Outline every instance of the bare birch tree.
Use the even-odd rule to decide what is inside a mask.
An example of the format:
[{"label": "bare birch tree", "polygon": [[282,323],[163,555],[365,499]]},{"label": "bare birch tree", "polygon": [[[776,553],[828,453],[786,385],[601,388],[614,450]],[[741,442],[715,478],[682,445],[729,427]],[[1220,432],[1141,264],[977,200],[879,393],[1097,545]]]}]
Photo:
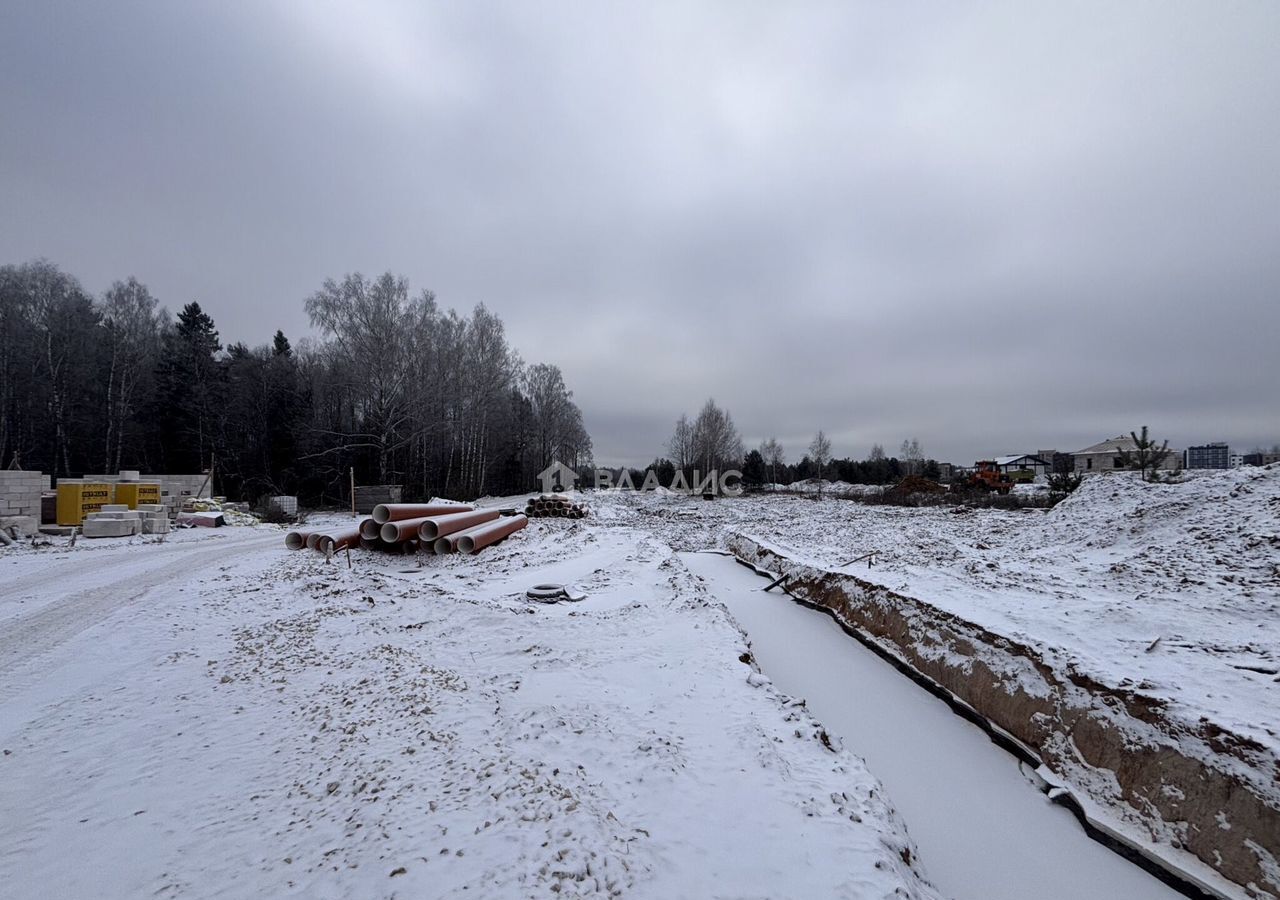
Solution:
[{"label": "bare birch tree", "polygon": [[818,495],[821,499],[826,468],[831,458],[831,443],[821,428],[816,434],[809,447],[809,455],[816,469],[817,475]]}]

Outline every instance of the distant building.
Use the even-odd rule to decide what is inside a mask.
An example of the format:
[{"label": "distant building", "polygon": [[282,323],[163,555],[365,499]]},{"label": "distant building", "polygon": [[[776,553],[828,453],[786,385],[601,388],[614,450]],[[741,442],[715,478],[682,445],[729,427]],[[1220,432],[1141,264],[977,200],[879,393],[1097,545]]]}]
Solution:
[{"label": "distant building", "polygon": [[1073,454],[1060,452],[1056,450],[1049,450],[1041,449],[1034,454],[1049,464],[1049,472],[1053,474],[1063,474],[1072,472],[1074,468]]},{"label": "distant building", "polygon": [[1263,466],[1272,464],[1280,461],[1280,453],[1262,452],[1243,454],[1242,461],[1242,465],[1259,466]]},{"label": "distant building", "polygon": [[1244,454],[1232,453],[1229,457],[1229,468],[1238,468],[1244,464]]},{"label": "distant building", "polygon": [[1185,468],[1190,469],[1226,469],[1230,467],[1230,454],[1228,444],[1220,442],[1202,445],[1190,446],[1185,452]]},{"label": "distant building", "polygon": [[[1136,443],[1131,435],[1124,435],[1101,442],[1073,453],[1074,471],[1081,473],[1110,472],[1122,470],[1126,468],[1121,451],[1132,453],[1137,450]],[[1171,449],[1159,468],[1176,471],[1182,467],[1183,453]]]}]

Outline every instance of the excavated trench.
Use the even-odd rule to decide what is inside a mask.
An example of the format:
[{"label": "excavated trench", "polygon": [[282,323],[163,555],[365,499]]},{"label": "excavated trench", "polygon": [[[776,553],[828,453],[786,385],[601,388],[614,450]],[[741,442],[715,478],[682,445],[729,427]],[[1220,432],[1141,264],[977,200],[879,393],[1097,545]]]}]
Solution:
[{"label": "excavated trench", "polygon": [[[1193,735],[1166,720],[1159,708],[1138,698],[1118,694],[1077,674],[1059,675],[1028,648],[918,601],[849,575],[800,566],[748,538],[736,536],[728,543],[741,562],[788,576],[786,586],[794,599],[827,613],[842,630],[843,651],[830,651],[832,667],[851,653],[850,634],[876,653],[876,664],[917,695],[927,696],[883,663],[887,660],[939,697],[1021,760],[1019,789],[1046,803],[1036,786],[1058,802],[1047,810],[1068,820],[1071,833],[1101,852],[1105,843],[1165,881],[1165,885],[1143,874],[1146,883],[1168,893],[1167,883],[1189,896],[1280,897],[1275,871],[1267,866],[1280,840],[1280,817],[1270,801],[1265,768],[1252,781],[1247,775],[1261,765],[1254,750],[1207,725]],[[1148,896],[1135,888],[1077,884],[1089,872],[1112,867],[1096,861],[1088,865],[1073,863],[1050,881],[1074,885],[1061,896]],[[748,629],[764,671],[774,677],[764,656],[776,666],[807,654],[765,652],[779,625],[767,617]],[[931,813],[906,814],[926,859],[946,859],[958,831],[929,848],[919,833],[930,829]],[[769,610],[768,616],[807,615],[798,605],[778,602],[779,593],[759,593],[764,583],[750,575],[754,610]],[[987,884],[977,894],[954,889],[939,875],[943,889],[958,896],[1027,896]],[[864,692],[845,690],[846,700],[832,699],[830,709],[814,710],[825,720]],[[778,684],[786,691],[808,697],[822,684],[806,676],[807,684]],[[1030,812],[1014,804],[1007,817],[1041,823],[1046,811]],[[863,725],[851,720],[850,748],[857,752]],[[887,759],[899,758],[910,735],[900,735]],[[1059,829],[1039,843],[1074,842]],[[714,557],[689,556],[686,561],[696,570]],[[1004,855],[1006,861],[1035,854],[1028,848]],[[1009,839],[1024,844],[1028,831],[1023,827]],[[1186,740],[1200,741],[1196,755],[1185,751]],[[1131,872],[1142,873],[1113,854],[1105,854]],[[963,814],[991,820],[980,807]],[[1032,878],[1038,896],[1054,896]],[[1226,754],[1222,766],[1211,765],[1215,754]],[[940,808],[951,808],[952,800],[940,800]],[[1051,869],[1063,860],[1055,858],[1045,864]],[[948,712],[953,722],[975,731]],[[1086,828],[1069,821],[1072,813]],[[973,782],[960,771],[959,781]]]}]

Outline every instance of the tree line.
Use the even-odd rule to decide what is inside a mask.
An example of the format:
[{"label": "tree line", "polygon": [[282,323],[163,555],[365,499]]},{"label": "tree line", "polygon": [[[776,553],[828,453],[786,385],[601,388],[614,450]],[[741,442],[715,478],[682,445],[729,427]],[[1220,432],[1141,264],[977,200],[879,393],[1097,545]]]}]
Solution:
[{"label": "tree line", "polygon": [[466,316],[440,307],[432,291],[411,292],[407,279],[388,272],[371,280],[357,273],[326,281],[304,303],[319,338],[302,339],[296,347],[280,330],[264,345],[223,344],[214,319],[195,301],[172,316],[137,278],[119,281],[95,298],[72,276],[47,260],[0,266],[0,466],[35,469],[59,476],[114,473],[122,468],[175,473],[213,470],[215,491],[250,500],[273,494],[295,494],[309,504],[335,503],[346,497],[350,469],[359,483],[403,484],[408,498],[512,493],[527,490],[552,459],[583,466],[591,462],[591,442],[580,411],[556,365],[526,363],[508,342],[502,321],[481,304]]},{"label": "tree line", "polygon": [[[656,457],[649,467],[663,486],[695,484],[695,473],[703,476],[712,471],[739,470],[745,485],[751,487],[773,484],[785,485],[816,478],[859,484],[891,484],[913,474],[937,480],[941,472],[939,462],[926,458],[917,438],[903,440],[897,456],[889,457],[881,444],[874,444],[866,460],[832,458],[830,439],[819,429],[803,458],[790,464],[779,441],[772,437],[748,451],[730,413],[718,405],[714,399],[708,399],[692,422],[685,413],[679,417],[665,448],[667,455]],[[644,483],[644,471],[631,469],[628,478],[636,486]]]},{"label": "tree line", "polygon": [[941,468],[936,460],[926,458],[917,439],[904,440],[897,456],[888,456],[881,444],[874,444],[866,458],[833,458],[829,438],[820,429],[809,445],[808,452],[793,464],[788,464],[782,447],[775,438],[766,439],[759,447],[746,454],[742,464],[743,479],[748,485],[769,484],[789,485],[795,482],[818,478],[856,484],[874,485],[893,484],[910,475],[919,475],[936,481],[941,476]]}]

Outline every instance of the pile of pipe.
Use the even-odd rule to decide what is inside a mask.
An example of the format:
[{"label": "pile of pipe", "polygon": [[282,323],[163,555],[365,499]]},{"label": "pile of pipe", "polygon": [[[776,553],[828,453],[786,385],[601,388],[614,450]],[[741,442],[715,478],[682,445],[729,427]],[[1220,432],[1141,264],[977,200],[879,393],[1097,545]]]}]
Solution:
[{"label": "pile of pipe", "polygon": [[562,495],[550,494],[544,494],[527,501],[524,515],[530,518],[553,517],[560,517],[572,519],[581,519],[587,515],[587,506],[582,503],[574,503],[569,498]]},{"label": "pile of pipe", "polygon": [[422,552],[443,555],[456,552],[474,554],[525,527],[529,521],[525,515],[503,516],[498,509],[476,509],[465,504],[381,504],[373,508],[372,516],[352,526],[323,531],[294,530],[286,534],[286,547],[293,549],[309,548],[330,555],[340,550],[356,547],[404,553]]}]

